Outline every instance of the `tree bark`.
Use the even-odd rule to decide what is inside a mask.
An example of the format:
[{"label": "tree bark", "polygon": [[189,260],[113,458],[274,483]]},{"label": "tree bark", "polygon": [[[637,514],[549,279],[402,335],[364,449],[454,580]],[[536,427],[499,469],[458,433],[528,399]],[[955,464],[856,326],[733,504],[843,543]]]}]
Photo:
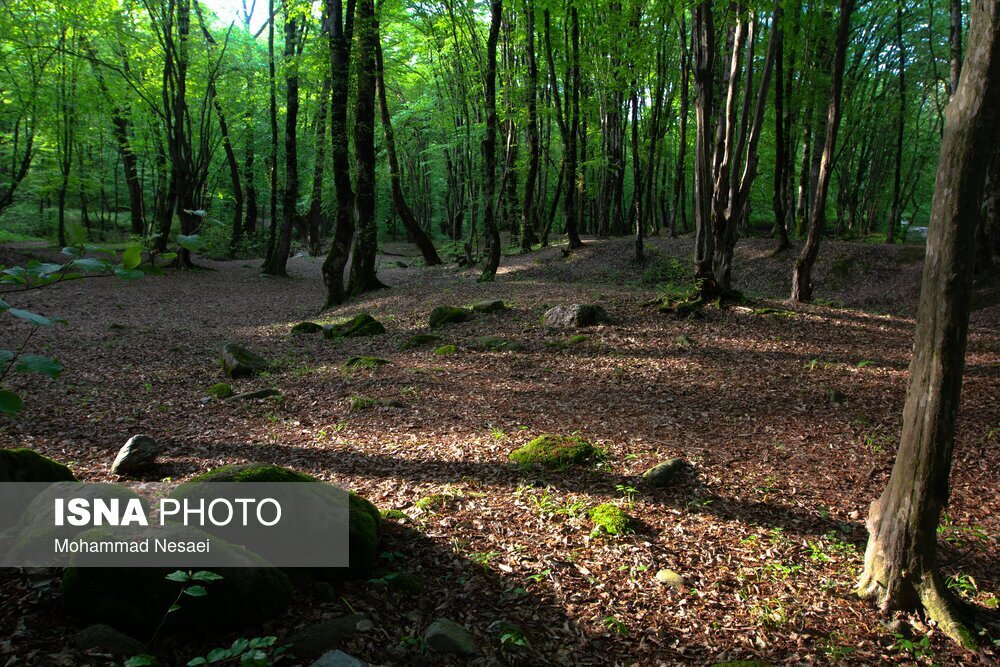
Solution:
[{"label": "tree bark", "polygon": [[540,161],[537,101],[538,73],[535,50],[535,9],[533,0],[526,0],[525,21],[527,71],[525,96],[527,112],[528,166],[525,181],[521,215],[521,227],[520,231],[522,252],[529,252],[533,244],[537,242],[536,227],[536,216],[534,206],[534,196]]},{"label": "tree bark", "polygon": [[970,649],[977,643],[957,602],[944,583],[936,558],[938,522],[949,495],[948,485],[966,349],[977,228],[984,187],[983,174],[1000,137],[1000,2],[996,0],[972,0],[969,39],[963,70],[955,93],[948,106],[931,212],[928,241],[900,445],[888,484],[880,498],[872,504],[868,519],[870,536],[865,556],[865,568],[858,585],[859,594],[874,601],[883,612],[922,610],[950,637]]},{"label": "tree bark", "polygon": [[481,282],[493,282],[499,264],[501,251],[499,233],[496,220],[497,199],[496,186],[496,148],[497,126],[496,99],[496,77],[497,47],[502,19],[502,0],[490,0],[491,20],[486,49],[487,60],[484,85],[485,95],[485,137],[483,142],[484,206],[484,232],[486,243],[486,262],[479,278]]},{"label": "tree bark", "polygon": [[784,68],[784,36],[785,32],[783,11],[780,3],[776,8],[773,29],[775,44],[775,73],[776,83],[774,97],[775,127],[775,163],[772,198],[772,207],[775,217],[774,233],[778,242],[774,252],[779,253],[790,247],[786,216],[788,210],[787,191],[789,168],[789,154],[785,130],[786,122],[784,92],[785,83]]},{"label": "tree bark", "polygon": [[696,130],[695,147],[695,251],[695,277],[713,289],[715,282],[712,266],[714,243],[711,224],[712,198],[712,161],[713,147],[710,130],[713,113],[713,96],[714,86],[713,65],[715,58],[715,31],[712,4],[710,0],[704,0],[694,11],[694,65]]}]

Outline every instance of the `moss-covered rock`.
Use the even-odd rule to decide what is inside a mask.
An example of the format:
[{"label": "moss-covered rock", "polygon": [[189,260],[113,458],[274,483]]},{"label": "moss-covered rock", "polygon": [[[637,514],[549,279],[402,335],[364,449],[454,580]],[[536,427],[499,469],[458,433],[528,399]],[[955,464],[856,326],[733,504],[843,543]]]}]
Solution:
[{"label": "moss-covered rock", "polygon": [[452,344],[447,344],[449,345],[444,345],[434,350],[434,354],[438,356],[449,356],[453,355],[457,353],[457,347]]},{"label": "moss-covered rock", "polygon": [[563,328],[592,326],[611,322],[610,317],[603,307],[595,304],[573,304],[556,306],[546,311],[543,317],[543,322],[546,326]]},{"label": "moss-covered rock", "polygon": [[348,359],[343,365],[345,369],[373,369],[381,366],[390,364],[390,360],[368,356],[356,356]]},{"label": "moss-covered rock", "polygon": [[[372,503],[352,492],[349,497],[349,566],[345,568],[331,568],[318,574],[330,579],[356,579],[366,577],[375,566],[378,556],[377,550],[381,521],[380,513]],[[250,463],[226,466],[212,470],[194,478],[191,482],[307,482],[320,483],[317,479],[309,475],[271,464]],[[182,492],[183,485],[175,493]]]},{"label": "moss-covered rock", "polygon": [[0,449],[0,483],[13,482],[52,482],[75,481],[75,477],[68,467],[38,453],[32,450],[24,448]]},{"label": "moss-covered rock", "polygon": [[477,313],[490,314],[499,313],[509,309],[503,300],[486,300],[473,304],[472,310]]},{"label": "moss-covered rock", "polygon": [[207,394],[211,397],[222,400],[230,397],[234,395],[234,391],[230,385],[226,383],[217,383],[208,389]]},{"label": "moss-covered rock", "polygon": [[591,443],[577,436],[570,436],[551,434],[545,434],[537,437],[521,447],[510,453],[510,460],[523,466],[538,464],[544,467],[562,467],[583,463],[601,456],[603,452]]},{"label": "moss-covered rock", "polygon": [[358,632],[359,626],[364,627],[367,621],[365,616],[358,614],[351,614],[305,627],[288,637],[288,642],[291,646],[290,653],[298,658],[312,658],[334,649],[340,648]]},{"label": "moss-covered rock", "polygon": [[274,388],[265,388],[232,395],[223,400],[228,403],[231,402],[237,402],[249,400],[272,398],[279,399],[284,395],[280,391]]},{"label": "moss-covered rock", "polygon": [[485,351],[524,351],[524,345],[517,341],[495,336],[486,336],[477,338],[475,344],[477,349]]},{"label": "moss-covered rock", "polygon": [[364,312],[348,320],[328,325],[322,329],[324,334],[327,338],[344,338],[365,337],[383,334],[387,331],[384,326],[369,314]]},{"label": "moss-covered rock", "polygon": [[269,369],[269,363],[260,356],[246,348],[234,343],[228,343],[222,348],[221,360],[224,373],[229,377],[235,378],[250,377],[257,373]]},{"label": "moss-covered rock", "polygon": [[589,513],[590,518],[594,525],[596,530],[612,535],[619,535],[634,532],[634,519],[618,506],[611,503],[605,503],[592,508]]},{"label": "moss-covered rock", "polygon": [[106,624],[96,624],[85,627],[74,635],[74,644],[83,651],[96,651],[126,658],[147,653],[147,647],[141,642]]},{"label": "moss-covered rock", "polygon": [[429,317],[429,324],[432,329],[440,328],[450,324],[464,322],[472,318],[473,314],[473,310],[464,308],[448,306],[440,306],[433,309]]},{"label": "moss-covered rock", "polygon": [[432,334],[421,333],[413,336],[399,344],[399,350],[408,350],[428,346],[440,340],[440,337]]},{"label": "moss-covered rock", "polygon": [[[240,546],[212,539],[213,555],[244,566],[213,569],[223,578],[205,585],[209,593],[201,597],[186,596],[179,604],[180,608],[168,616],[164,630],[191,628],[215,632],[227,632],[249,627],[277,617],[287,608],[292,592],[292,583],[286,574]],[[147,636],[155,629],[185,584],[165,579],[175,568],[102,568],[73,566],[72,562],[63,575],[61,590],[63,605],[70,614],[90,622],[105,623],[121,630]],[[170,525],[154,530],[157,538],[199,541],[207,538],[206,533],[191,527]],[[78,539],[95,540],[125,539],[124,533],[117,529],[113,535],[105,529],[95,528],[81,534]]]},{"label": "moss-covered rock", "polygon": [[309,321],[304,321],[294,325],[291,329],[291,334],[295,335],[302,334],[312,334],[321,332],[324,330],[323,326],[317,323]]}]

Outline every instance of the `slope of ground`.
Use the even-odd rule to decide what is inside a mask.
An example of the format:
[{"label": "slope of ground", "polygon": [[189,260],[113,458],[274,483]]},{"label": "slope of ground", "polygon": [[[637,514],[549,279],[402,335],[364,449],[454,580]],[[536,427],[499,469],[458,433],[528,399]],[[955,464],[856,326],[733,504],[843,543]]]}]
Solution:
[{"label": "slope of ground", "polygon": [[[158,476],[182,479],[223,463],[264,460],[302,470],[359,491],[385,510],[400,509],[409,519],[388,523],[384,547],[389,568],[416,574],[425,582],[422,594],[410,596],[367,582],[344,586],[332,603],[309,589],[299,591],[288,614],[260,631],[286,638],[297,626],[356,610],[374,623],[344,649],[375,664],[442,664],[442,657],[422,653],[419,638],[432,620],[445,615],[468,627],[486,656],[523,664],[694,664],[751,657],[778,663],[909,661],[925,650],[924,662],[986,664],[996,655],[962,653],[932,630],[928,646],[906,650],[868,606],[851,595],[866,535],[863,524],[868,505],[885,486],[897,442],[920,276],[919,249],[826,243],[816,275],[818,296],[862,310],[763,302],[690,320],[672,319],[645,305],[659,293],[652,284],[672,257],[686,266],[691,241],[653,239],[653,266],[631,268],[628,241],[596,241],[565,258],[557,247],[503,260],[496,284],[477,283],[475,270],[397,268],[398,257],[384,258],[380,277],[391,286],[321,317],[331,320],[367,311],[386,324],[386,335],[339,342],[288,333],[293,323],[314,318],[323,294],[318,259],[293,258],[288,280],[261,277],[256,261],[202,262],[207,268],[131,282],[96,279],[8,297],[16,305],[67,318],[69,326],[36,334],[32,348],[58,357],[68,369],[57,382],[15,378],[28,403],[22,415],[2,423],[0,447],[28,446],[71,464],[82,480],[109,480],[113,455],[132,433],[149,433],[167,448]],[[1000,580],[995,557],[1000,526],[995,471],[1000,442],[1000,308],[991,307],[973,314],[951,499],[941,537],[943,567],[958,589],[981,604],[995,606]],[[0,620],[0,651],[28,664],[43,664],[54,653],[85,662],[62,639],[79,625],[60,613],[46,574],[0,573]],[[538,433],[578,433],[608,451],[605,462],[583,470],[539,472],[512,467],[507,454]],[[267,376],[233,382],[237,391],[277,386],[285,398],[236,404],[202,400],[219,380],[218,350],[229,341],[244,344],[278,363]],[[739,245],[733,280],[752,297],[784,299],[792,256],[769,258],[770,242],[750,240]],[[458,352],[440,357],[431,347],[400,351],[398,344],[427,328],[427,315],[437,305],[466,305],[485,298],[505,299],[513,309],[436,332]],[[539,318],[552,304],[595,302],[605,306],[615,323],[578,332],[547,330]],[[610,501],[640,521],[637,532],[618,538],[595,535],[586,510]],[[667,490],[651,490],[638,476],[652,464],[675,455],[693,463],[692,472]],[[162,639],[157,649],[182,660],[233,638]],[[472,343],[486,334],[522,342],[522,352],[481,352]],[[522,626],[528,647],[502,647],[498,620]],[[384,357],[391,365],[345,372],[341,363],[355,354]],[[653,577],[663,567],[681,574],[688,585],[673,589]],[[8,341],[26,333],[5,322]],[[360,396],[385,402],[361,409]],[[776,314],[754,314],[762,306],[777,307]]]}]

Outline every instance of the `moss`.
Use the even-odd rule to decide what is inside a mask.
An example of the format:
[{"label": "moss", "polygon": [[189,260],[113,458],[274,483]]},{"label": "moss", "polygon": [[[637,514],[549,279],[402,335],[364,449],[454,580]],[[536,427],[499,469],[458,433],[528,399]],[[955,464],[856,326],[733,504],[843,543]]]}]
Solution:
[{"label": "moss", "polygon": [[675,344],[679,347],[684,348],[688,348],[692,346],[693,342],[688,336],[682,334],[675,337]]},{"label": "moss", "polygon": [[589,340],[589,336],[583,334],[579,334],[571,337],[568,342],[571,345],[575,345],[584,343]]},{"label": "moss", "polygon": [[68,467],[26,448],[0,449],[0,482],[50,482],[75,481],[75,477]]},{"label": "moss", "polygon": [[487,300],[473,304],[472,309],[476,313],[492,314],[506,311],[508,308],[502,300]]},{"label": "moss", "polygon": [[616,505],[609,503],[605,503],[592,508],[589,513],[591,521],[595,524],[595,530],[602,531],[611,535],[619,535],[634,532],[634,520],[623,510]]},{"label": "moss", "polygon": [[328,338],[343,338],[364,337],[382,334],[386,332],[385,327],[368,313],[361,313],[351,319],[324,327],[324,335]]},{"label": "moss", "polygon": [[396,521],[409,522],[410,518],[405,513],[400,510],[394,509],[390,509],[381,511],[381,518],[385,520],[391,520]]},{"label": "moss", "polygon": [[583,463],[593,458],[599,457],[602,453],[593,444],[577,436],[568,436],[549,434],[545,434],[535,438],[510,454],[510,460],[521,465],[528,465],[537,464],[546,467],[560,467]]},{"label": "moss", "polygon": [[309,321],[306,321],[295,324],[291,329],[291,334],[295,335],[300,334],[309,334],[318,333],[323,331],[322,325]]},{"label": "moss", "polygon": [[312,476],[275,465],[254,463],[225,466],[211,470],[192,479],[191,482],[312,482],[317,480]]},{"label": "moss", "polygon": [[437,336],[432,334],[421,333],[423,334],[417,334],[399,344],[399,350],[405,350],[412,349],[426,346],[436,342],[441,339]]},{"label": "moss", "polygon": [[393,572],[372,580],[372,583],[386,586],[388,589],[410,595],[417,595],[423,592],[423,582],[421,578],[412,574],[401,572]]},{"label": "moss", "polygon": [[486,351],[521,351],[525,348],[521,343],[500,337],[492,336],[485,336],[476,339],[476,348]]},{"label": "moss", "polygon": [[469,320],[473,315],[472,310],[463,308],[448,306],[440,306],[432,310],[429,319],[429,324],[432,329],[440,328],[449,324],[463,322]]},{"label": "moss", "polygon": [[446,508],[452,501],[456,499],[456,495],[451,493],[435,493],[424,497],[415,502],[414,506],[420,509],[428,511],[435,511]]},{"label": "moss", "polygon": [[207,394],[212,397],[218,399],[224,399],[233,396],[234,392],[231,386],[226,383],[217,383],[208,389]]},{"label": "moss", "polygon": [[390,364],[391,362],[385,359],[367,356],[357,356],[349,358],[343,365],[345,369],[373,369],[381,366]]},{"label": "moss", "polygon": [[452,344],[448,344],[435,349],[434,354],[438,356],[448,356],[453,355],[457,353],[457,347]]},{"label": "moss", "polygon": [[350,411],[361,411],[373,407],[378,404],[377,400],[372,398],[358,395],[356,395],[349,398]]}]

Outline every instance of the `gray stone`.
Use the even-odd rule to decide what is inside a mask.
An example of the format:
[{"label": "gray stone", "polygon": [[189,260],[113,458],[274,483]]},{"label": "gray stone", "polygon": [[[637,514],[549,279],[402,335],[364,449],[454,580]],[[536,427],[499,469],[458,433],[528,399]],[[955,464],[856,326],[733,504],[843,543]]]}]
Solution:
[{"label": "gray stone", "polygon": [[97,650],[104,653],[129,657],[146,653],[148,649],[143,643],[123,633],[108,625],[102,624],[95,624],[80,630],[74,637],[74,644],[83,651]]},{"label": "gray stone", "polygon": [[451,620],[442,618],[434,621],[427,629],[423,638],[428,646],[441,653],[468,656],[474,656],[479,654],[471,635],[465,627]]},{"label": "gray stone", "polygon": [[338,649],[326,653],[310,665],[310,667],[368,667],[368,663],[362,661]]},{"label": "gray stone", "polygon": [[477,303],[472,306],[472,311],[479,313],[490,314],[502,312],[508,309],[504,301],[500,300],[486,300]]},{"label": "gray stone", "polygon": [[572,305],[561,305],[550,309],[544,314],[543,322],[546,326],[562,328],[575,328],[591,326],[610,322],[610,318],[604,308],[595,304],[574,304]]},{"label": "gray stone", "polygon": [[228,343],[223,347],[221,357],[223,370],[226,375],[233,378],[249,377],[261,371],[266,370],[269,366],[268,362],[255,353],[234,343]]},{"label": "gray stone", "polygon": [[674,481],[677,476],[687,465],[685,461],[679,458],[671,458],[654,466],[643,473],[642,477],[654,487],[660,488],[668,486]]},{"label": "gray stone", "polygon": [[308,626],[291,635],[288,640],[292,645],[292,652],[299,658],[316,656],[328,651],[336,649],[342,645],[358,631],[359,624],[366,623],[366,618],[359,614],[350,614],[335,619]]},{"label": "gray stone", "polygon": [[224,402],[232,402],[255,399],[259,399],[273,397],[278,397],[283,396],[279,390],[271,388],[267,388],[258,390],[236,394],[225,399]]},{"label": "gray stone", "polygon": [[683,576],[672,570],[666,569],[660,569],[655,576],[656,580],[672,588],[680,590],[684,590],[688,587],[688,583]]},{"label": "gray stone", "polygon": [[111,467],[111,472],[120,475],[130,475],[139,474],[150,470],[155,467],[157,457],[161,448],[154,439],[146,435],[135,435],[129,439],[120,450]]}]

